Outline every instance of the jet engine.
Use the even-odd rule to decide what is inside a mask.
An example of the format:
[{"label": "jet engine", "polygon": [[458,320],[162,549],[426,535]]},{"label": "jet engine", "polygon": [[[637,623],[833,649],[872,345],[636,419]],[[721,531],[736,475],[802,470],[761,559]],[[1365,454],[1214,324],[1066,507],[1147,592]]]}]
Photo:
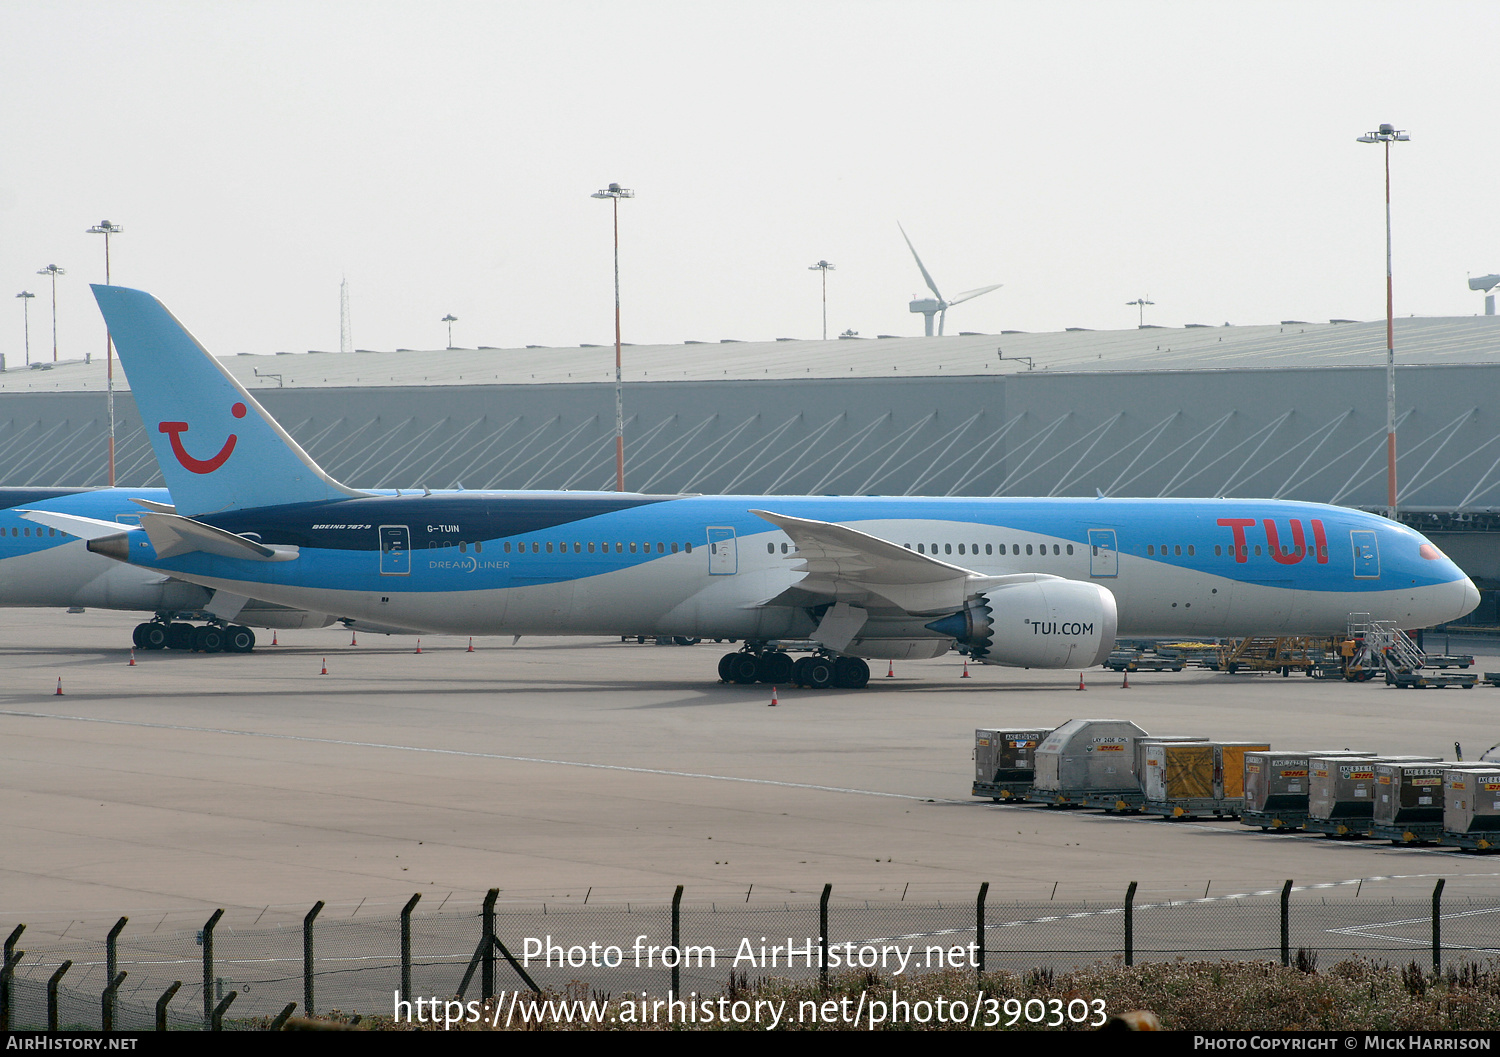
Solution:
[{"label": "jet engine", "polygon": [[1093,583],[1057,578],[997,587],[969,600],[962,611],[924,625],[930,630],[950,636],[969,648],[971,656],[986,663],[1035,668],[1083,668],[1103,663],[1113,647],[1117,628],[1117,610],[1114,596],[1108,589]]}]

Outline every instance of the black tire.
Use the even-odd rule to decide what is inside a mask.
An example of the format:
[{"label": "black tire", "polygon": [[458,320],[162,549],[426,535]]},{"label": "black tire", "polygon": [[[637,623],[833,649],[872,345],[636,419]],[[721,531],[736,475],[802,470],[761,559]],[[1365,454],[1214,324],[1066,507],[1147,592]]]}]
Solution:
[{"label": "black tire", "polygon": [[145,632],[150,627],[150,623],[142,623],[135,626],[132,633],[132,642],[134,647],[138,649],[145,649]]},{"label": "black tire", "polygon": [[870,673],[867,663],[858,657],[840,657],[835,662],[835,685],[840,688],[851,689],[861,689],[867,685]]},{"label": "black tire", "polygon": [[206,625],[196,629],[193,635],[192,648],[196,651],[208,653],[220,652],[224,649],[225,635],[221,628],[213,625]]},{"label": "black tire", "polygon": [[167,625],[156,623],[141,624],[141,647],[148,650],[160,650],[167,647],[171,631]]},{"label": "black tire", "polygon": [[252,651],[256,641],[254,633],[250,628],[242,626],[231,626],[224,634],[224,647],[225,652],[248,653]]},{"label": "black tire", "polygon": [[732,659],[728,667],[730,680],[738,684],[747,685],[756,682],[759,664],[755,655],[748,653],[738,653],[729,655]]},{"label": "black tire", "polygon": [[165,647],[169,649],[180,650],[193,650],[193,637],[194,629],[192,625],[185,623],[174,623],[168,626]]},{"label": "black tire", "polygon": [[791,682],[794,664],[791,657],[782,651],[762,653],[757,664],[757,678],[759,682],[774,685],[785,685]]},{"label": "black tire", "polygon": [[806,671],[812,660],[812,657],[802,657],[795,661],[792,668],[792,679],[795,684],[800,687],[805,687],[809,685],[807,679]]},{"label": "black tire", "polygon": [[804,670],[805,686],[812,689],[827,689],[834,685],[836,676],[834,663],[831,659],[822,657],[805,658],[809,662]]},{"label": "black tire", "polygon": [[679,646],[691,646],[699,644],[702,640],[696,637],[680,636],[673,636],[674,643]]},{"label": "black tire", "polygon": [[731,666],[737,654],[732,653],[728,653],[720,657],[718,664],[718,674],[721,682],[728,682],[732,681],[732,670]]}]

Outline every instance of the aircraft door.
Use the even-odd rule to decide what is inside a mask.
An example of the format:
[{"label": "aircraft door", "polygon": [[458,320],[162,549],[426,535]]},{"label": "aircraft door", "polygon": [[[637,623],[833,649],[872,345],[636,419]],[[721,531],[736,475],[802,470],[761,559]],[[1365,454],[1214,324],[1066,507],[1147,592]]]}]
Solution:
[{"label": "aircraft door", "polygon": [[732,527],[708,527],[707,532],[710,555],[710,567],[709,571],[711,575],[731,575],[737,573],[737,545],[735,531]]},{"label": "aircraft door", "polygon": [[409,526],[401,525],[383,525],[378,528],[380,548],[380,574],[385,575],[410,575],[411,569]]},{"label": "aircraft door", "polygon": [[1354,554],[1353,577],[1365,579],[1378,579],[1380,574],[1377,535],[1374,530],[1351,530],[1351,538]]},{"label": "aircraft door", "polygon": [[1092,529],[1087,531],[1090,550],[1090,576],[1096,578],[1110,578],[1118,576],[1118,555],[1116,531],[1107,529]]}]

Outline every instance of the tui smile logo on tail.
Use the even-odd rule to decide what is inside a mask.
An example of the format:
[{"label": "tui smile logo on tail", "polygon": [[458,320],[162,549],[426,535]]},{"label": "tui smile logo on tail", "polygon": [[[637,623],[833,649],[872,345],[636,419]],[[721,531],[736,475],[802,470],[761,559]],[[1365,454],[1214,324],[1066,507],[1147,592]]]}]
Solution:
[{"label": "tui smile logo on tail", "polygon": [[[217,470],[231,455],[237,442],[237,434],[230,434],[218,453],[206,460],[197,459],[190,455],[183,445],[180,434],[189,430],[188,424],[184,422],[159,422],[159,431],[169,436],[173,452],[181,465],[193,473],[208,474]],[[243,418],[246,413],[246,405],[237,401],[230,410],[235,418]]]}]

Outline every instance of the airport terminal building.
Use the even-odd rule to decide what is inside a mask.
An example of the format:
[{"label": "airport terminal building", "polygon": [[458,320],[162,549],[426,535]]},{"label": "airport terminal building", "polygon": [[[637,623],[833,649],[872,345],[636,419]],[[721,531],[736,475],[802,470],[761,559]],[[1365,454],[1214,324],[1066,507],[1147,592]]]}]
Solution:
[{"label": "airport terminal building", "polygon": [[[649,493],[1253,497],[1314,501],[1385,510],[1385,323],[1288,321],[1273,325],[768,342],[709,341],[624,348],[626,486]],[[334,477],[356,487],[597,490],[614,488],[614,346],[587,347],[242,355],[220,361]],[[1500,576],[1500,316],[1396,320],[1399,515],[1447,550],[1486,592],[1473,622],[1494,625]],[[105,365],[98,357],[0,373],[0,486],[77,486],[106,484]],[[160,484],[161,478],[122,373],[116,372],[117,483]]]}]

